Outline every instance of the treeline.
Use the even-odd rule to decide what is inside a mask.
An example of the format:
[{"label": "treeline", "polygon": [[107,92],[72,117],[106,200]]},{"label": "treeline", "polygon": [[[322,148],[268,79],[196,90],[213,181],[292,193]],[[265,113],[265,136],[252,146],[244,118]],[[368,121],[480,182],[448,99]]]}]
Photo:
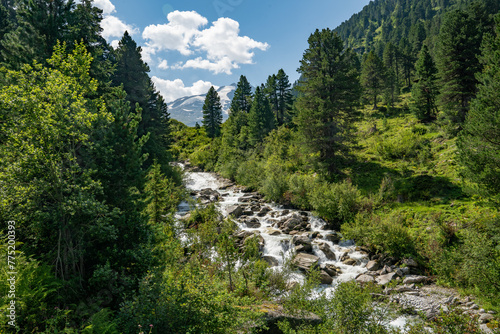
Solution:
[{"label": "treeline", "polygon": [[[101,36],[102,11],[89,1],[1,0],[0,7],[0,218],[2,222],[2,281],[6,282],[9,272],[17,271],[14,297],[9,297],[9,287],[2,282],[0,290],[2,312],[13,314],[6,308],[15,302],[15,322],[3,317],[1,327],[10,332],[29,333],[76,332],[85,328],[85,333],[109,333],[117,331],[112,314],[139,289],[139,283],[150,271],[161,263],[161,247],[165,242],[167,214],[175,209],[182,196],[180,171],[170,166],[170,121],[166,104],[148,76],[149,68],[141,59],[141,50],[127,32],[114,50]],[[7,235],[15,237],[15,270],[8,270],[6,265]],[[7,230],[6,221],[15,221],[15,230]]]},{"label": "treeline", "polygon": [[[274,103],[278,90],[271,84],[278,73],[252,91],[245,76],[241,76],[231,107],[229,119],[222,125],[207,110],[221,110],[212,104],[213,90],[205,102],[203,129],[177,127],[174,150],[180,157],[209,170],[214,170],[265,195],[268,200],[314,211],[327,221],[329,227],[342,230],[345,235],[378,251],[401,257],[413,257],[442,280],[468,289],[496,307],[500,289],[494,283],[500,270],[498,259],[498,221],[496,217],[500,175],[499,164],[498,123],[499,97],[498,93],[500,17],[488,14],[482,2],[475,2],[462,9],[451,10],[444,16],[433,57],[425,38],[416,50],[411,50],[412,60],[406,69],[395,56],[390,42],[381,58],[373,50],[360,56],[345,45],[339,35],[330,29],[318,30],[311,34],[299,68],[301,79],[294,88],[299,92],[294,99],[289,82],[284,87],[285,104]],[[478,247],[470,247],[474,240],[491,240]],[[455,200],[464,204],[460,212],[453,209]],[[486,200],[479,203],[470,199],[482,195]],[[400,124],[403,120],[409,124],[391,129],[391,124]]]}]

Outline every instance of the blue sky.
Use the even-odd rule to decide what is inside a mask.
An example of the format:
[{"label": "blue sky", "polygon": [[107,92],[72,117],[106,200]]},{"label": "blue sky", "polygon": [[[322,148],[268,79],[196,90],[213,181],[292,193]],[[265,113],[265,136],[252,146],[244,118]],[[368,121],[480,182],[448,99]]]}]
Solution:
[{"label": "blue sky", "polygon": [[316,0],[304,1],[292,0],[284,1],[262,0],[171,0],[167,1],[151,0],[142,1],[126,0],[94,0],[94,5],[104,10],[103,35],[115,47],[126,29],[143,49],[143,58],[151,68],[150,74],[157,88],[169,102],[183,96],[206,93],[212,84],[217,87],[237,82],[241,74],[246,76],[251,84],[255,86],[265,82],[268,76],[283,68],[293,83],[300,76],[296,71],[303,53],[308,46],[307,39],[315,29],[334,28],[362,9],[371,0]]}]

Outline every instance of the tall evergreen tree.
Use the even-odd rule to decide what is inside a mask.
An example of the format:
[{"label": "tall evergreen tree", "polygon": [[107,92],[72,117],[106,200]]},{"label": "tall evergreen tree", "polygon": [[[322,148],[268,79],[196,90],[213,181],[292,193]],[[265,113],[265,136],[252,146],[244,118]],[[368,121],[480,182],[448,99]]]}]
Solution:
[{"label": "tall evergreen tree", "polygon": [[288,113],[291,108],[293,98],[291,91],[291,85],[288,76],[281,68],[276,75],[276,83],[278,106],[276,117],[277,121],[277,125],[280,126],[286,123],[288,117],[289,117]]},{"label": "tall evergreen tree", "polygon": [[483,71],[478,77],[479,82],[477,96],[472,100],[470,110],[466,117],[462,132],[459,135],[459,139],[457,143],[461,164],[465,167],[466,176],[496,194],[500,194],[500,13],[496,17],[496,36],[486,35],[480,59],[484,66]]},{"label": "tall evergreen tree", "polygon": [[247,113],[249,112],[251,107],[252,101],[252,91],[251,86],[247,79],[244,75],[241,75],[235,92],[230,106],[231,113],[236,113],[240,111]]},{"label": "tall evergreen tree", "polygon": [[385,101],[389,103],[393,103],[396,99],[397,95],[399,95],[400,86],[399,81],[399,71],[397,50],[391,42],[388,42],[384,49],[383,58],[383,62],[387,72],[386,79]]},{"label": "tall evergreen tree", "polygon": [[373,101],[374,109],[377,109],[377,102],[378,96],[382,91],[385,86],[385,82],[384,82],[386,73],[384,65],[381,59],[372,51],[367,55],[367,56],[362,65],[361,80],[363,86],[368,97]]},{"label": "tall evergreen tree", "polygon": [[268,99],[271,105],[271,109],[275,116],[276,120],[278,120],[278,115],[279,103],[277,89],[277,81],[276,74],[275,74],[268,76],[268,78],[263,91],[266,96]]},{"label": "tall evergreen tree", "polygon": [[352,123],[355,117],[355,107],[358,103],[361,91],[359,83],[359,62],[356,55],[350,49],[344,50],[343,42],[338,35],[329,29],[324,29],[321,31],[317,30],[308,38],[309,48],[304,52],[298,72],[302,75],[303,81],[297,88],[302,95],[297,99],[297,106],[298,112],[295,119],[298,129],[304,140],[304,145],[311,154],[319,153],[319,163],[325,166],[328,172],[332,174],[337,172],[342,155],[348,152],[348,142],[351,137]]},{"label": "tall evergreen tree", "polygon": [[217,92],[213,86],[212,86],[207,93],[203,107],[203,125],[206,130],[207,135],[211,138],[218,137],[220,134],[220,129],[222,122],[222,107],[220,102],[220,98]]},{"label": "tall evergreen tree", "polygon": [[267,134],[275,127],[275,122],[274,118],[269,101],[263,92],[264,88],[262,85],[261,87],[257,87],[255,93],[251,108],[248,117],[249,134],[249,138],[250,144],[254,146],[258,143],[262,141]]},{"label": "tall evergreen tree", "polygon": [[428,122],[436,119],[437,113],[436,98],[438,94],[437,81],[437,69],[426,45],[424,45],[420,53],[419,58],[416,64],[416,81],[412,88],[412,101],[411,108],[415,113],[418,119],[424,122]]},{"label": "tall evergreen tree", "polygon": [[440,104],[450,125],[450,129],[460,129],[468,111],[471,99],[475,96],[477,81],[475,74],[482,69],[477,57],[480,52],[480,45],[482,38],[481,30],[476,21],[472,19],[468,12],[461,10],[454,10],[446,15],[439,34],[440,40],[437,52],[437,65],[439,70],[441,87]]}]

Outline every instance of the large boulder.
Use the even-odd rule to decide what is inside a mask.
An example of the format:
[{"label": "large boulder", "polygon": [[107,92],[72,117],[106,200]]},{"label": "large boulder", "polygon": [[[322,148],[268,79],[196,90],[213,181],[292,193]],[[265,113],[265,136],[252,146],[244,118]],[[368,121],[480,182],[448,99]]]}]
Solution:
[{"label": "large boulder", "polygon": [[296,247],[297,252],[304,252],[308,253],[312,252],[312,244],[310,239],[306,236],[294,236],[291,241]]},{"label": "large boulder", "polygon": [[331,284],[333,282],[333,278],[325,271],[324,270],[320,270],[320,283],[323,284]]},{"label": "large boulder", "polygon": [[273,210],[270,207],[266,206],[264,206],[257,214],[257,216],[262,217],[263,217],[271,211]]},{"label": "large boulder", "polygon": [[319,257],[316,256],[311,254],[303,253],[298,253],[295,257],[292,262],[295,265],[300,269],[304,271],[310,271],[311,269],[312,268],[317,266],[319,261]]},{"label": "large boulder", "polygon": [[273,236],[278,235],[282,234],[281,233],[281,231],[277,229],[269,227],[270,228],[267,228],[265,232],[269,235]]},{"label": "large boulder", "polygon": [[373,260],[367,263],[366,268],[369,271],[375,271],[379,269],[379,263],[377,261]]},{"label": "large boulder", "polygon": [[245,220],[244,223],[248,228],[260,228],[261,226],[261,224],[257,218],[250,218],[252,219]]},{"label": "large boulder", "polygon": [[374,282],[374,277],[369,275],[363,274],[356,278],[356,281],[359,283],[365,284],[366,283]]},{"label": "large boulder", "polygon": [[341,273],[341,269],[332,264],[321,264],[320,267],[320,269],[324,271],[333,277],[336,276]]},{"label": "large boulder", "polygon": [[427,276],[413,275],[408,275],[410,276],[406,276],[403,281],[403,284],[413,284],[424,283],[428,281],[428,277]]},{"label": "large boulder", "polygon": [[385,285],[387,284],[398,277],[395,271],[394,272],[379,276],[375,278],[376,283],[380,285]]},{"label": "large boulder", "polygon": [[341,240],[342,239],[341,235],[336,232],[332,232],[328,234],[326,234],[324,238],[329,241],[330,241],[335,244],[338,244]]},{"label": "large boulder", "polygon": [[357,261],[356,260],[351,258],[348,258],[342,261],[342,263],[346,264],[344,265],[349,265],[353,266],[357,264]]},{"label": "large boulder", "polygon": [[328,260],[335,261],[336,261],[336,257],[334,252],[332,252],[328,244],[324,243],[320,243],[319,245],[319,249],[324,253]]},{"label": "large boulder", "polygon": [[281,226],[282,230],[284,233],[288,233],[294,229],[296,227],[301,225],[303,221],[301,217],[294,216],[290,218],[289,218],[283,222]]},{"label": "large boulder", "polygon": [[229,216],[234,216],[232,217],[237,218],[239,217],[243,214],[244,208],[242,205],[232,205],[228,207],[227,211]]}]

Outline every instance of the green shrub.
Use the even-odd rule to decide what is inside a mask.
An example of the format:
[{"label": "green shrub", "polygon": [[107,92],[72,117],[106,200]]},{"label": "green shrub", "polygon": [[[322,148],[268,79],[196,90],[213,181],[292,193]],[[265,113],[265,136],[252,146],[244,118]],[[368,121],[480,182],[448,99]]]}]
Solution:
[{"label": "green shrub", "polygon": [[288,190],[285,196],[290,203],[299,208],[305,210],[311,208],[310,199],[311,194],[318,182],[317,176],[308,174],[306,175],[296,173],[291,175],[288,179]]},{"label": "green shrub", "polygon": [[412,158],[418,155],[420,149],[424,148],[425,142],[423,138],[409,129],[405,129],[392,137],[382,136],[377,139],[374,147],[376,152],[384,159],[391,159]]},{"label": "green shrub", "polygon": [[283,202],[283,196],[288,189],[288,183],[286,178],[286,174],[284,170],[281,166],[278,160],[272,157],[268,159],[265,168],[265,173],[266,177],[263,181],[260,191],[265,195],[266,199],[277,202]]},{"label": "green shrub", "polygon": [[263,168],[262,164],[256,159],[249,159],[242,162],[239,166],[236,172],[235,178],[237,183],[246,186],[255,190],[259,188],[262,181]]},{"label": "green shrub", "polygon": [[315,185],[315,186],[310,196],[310,202],[315,212],[321,217],[330,223],[337,224],[338,227],[342,223],[352,221],[359,210],[361,196],[358,189],[348,181],[343,181],[345,182],[331,184],[326,182]]}]

